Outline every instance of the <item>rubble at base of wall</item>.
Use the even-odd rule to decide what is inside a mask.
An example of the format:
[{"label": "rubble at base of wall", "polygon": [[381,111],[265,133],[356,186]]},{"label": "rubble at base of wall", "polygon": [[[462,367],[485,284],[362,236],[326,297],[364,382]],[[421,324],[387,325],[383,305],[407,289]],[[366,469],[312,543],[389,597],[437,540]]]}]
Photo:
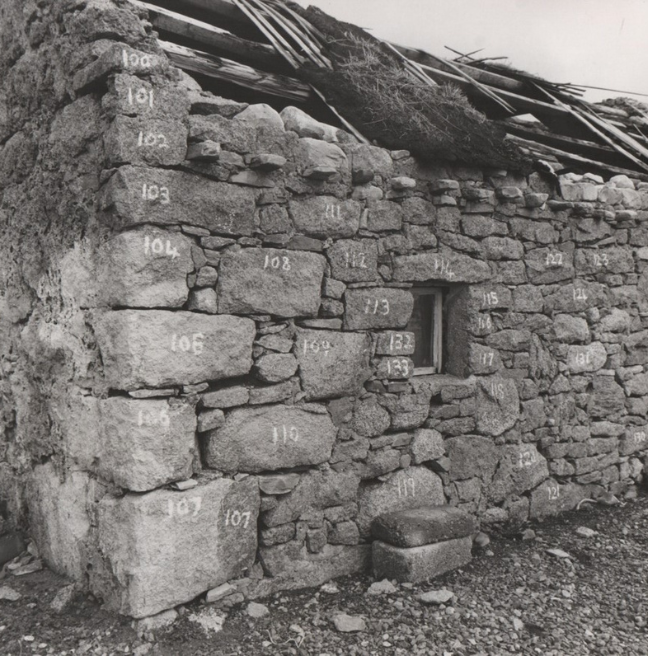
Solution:
[{"label": "rubble at base of wall", "polygon": [[[370,567],[370,522],[383,513],[430,505],[456,505],[485,523],[535,519],[575,508],[583,499],[634,494],[643,480],[648,441],[648,183],[622,176],[564,175],[559,178],[419,163],[407,154],[358,143],[350,135],[332,142],[295,108],[279,113],[266,104],[242,105],[203,93],[195,81],[176,71],[145,37],[138,16],[126,9],[115,10],[125,44],[91,39],[92,4],[66,17],[70,34],[57,46],[48,38],[11,62],[1,57],[0,107],[16,107],[9,134],[0,134],[0,185],[4,292],[1,305],[3,425],[0,446],[0,495],[16,524],[27,523],[50,567],[88,584],[111,608],[136,617],[153,615],[230,582],[226,603],[322,582]],[[415,286],[443,290],[444,372],[419,374],[415,366]],[[40,101],[20,97],[9,81],[31,69],[31,58],[49,59],[68,95],[49,90]],[[43,119],[37,131],[19,111],[27,105]],[[43,147],[38,161],[28,140]],[[46,216],[51,234],[40,230]]]}]

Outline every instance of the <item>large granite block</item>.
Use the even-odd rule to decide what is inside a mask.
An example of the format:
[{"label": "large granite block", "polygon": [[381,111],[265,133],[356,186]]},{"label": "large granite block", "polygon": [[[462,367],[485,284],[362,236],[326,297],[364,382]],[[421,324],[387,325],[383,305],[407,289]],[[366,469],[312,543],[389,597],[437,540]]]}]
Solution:
[{"label": "large granite block", "polygon": [[103,563],[101,568],[93,569],[90,582],[93,593],[104,600],[108,607],[121,613],[139,618],[155,614],[191,600],[202,593],[241,575],[243,570],[253,564],[257,546],[257,519],[260,501],[257,483],[252,479],[236,482],[226,478],[204,483],[190,490],[179,492],[162,489],[142,495],[130,494],[120,498],[106,496],[98,503],[97,540]]},{"label": "large granite block", "polygon": [[94,319],[93,324],[104,367],[104,376],[109,386],[116,389],[131,390],[140,387],[161,387],[196,383],[245,375],[250,371],[252,363],[252,344],[255,334],[255,323],[248,319],[230,316],[211,316],[188,312],[173,312],[154,310],[121,310],[102,313]]}]

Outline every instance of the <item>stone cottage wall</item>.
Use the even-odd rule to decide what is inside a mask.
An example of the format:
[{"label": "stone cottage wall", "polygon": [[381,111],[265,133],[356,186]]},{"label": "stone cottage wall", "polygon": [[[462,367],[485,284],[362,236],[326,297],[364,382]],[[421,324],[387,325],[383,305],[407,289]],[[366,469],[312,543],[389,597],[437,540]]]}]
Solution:
[{"label": "stone cottage wall", "polygon": [[[457,504],[487,523],[547,516],[604,494],[633,495],[642,479],[648,431],[648,183],[569,174],[560,178],[420,164],[405,151],[392,152],[363,144],[290,108],[280,114],[266,104],[248,106],[203,92],[194,80],[174,69],[149,41],[145,26],[132,11],[107,1],[3,9],[19,39],[3,29],[0,143],[0,210],[3,231],[2,408],[0,463],[5,519],[29,528],[50,566],[88,585],[114,609],[140,618],[184,602],[229,581],[229,602],[316,583],[367,567],[371,518],[386,511],[426,504]],[[444,288],[445,371],[440,375],[413,376],[412,334],[405,331],[413,308],[412,286],[424,283]],[[43,86],[21,85],[27,75]]]}]

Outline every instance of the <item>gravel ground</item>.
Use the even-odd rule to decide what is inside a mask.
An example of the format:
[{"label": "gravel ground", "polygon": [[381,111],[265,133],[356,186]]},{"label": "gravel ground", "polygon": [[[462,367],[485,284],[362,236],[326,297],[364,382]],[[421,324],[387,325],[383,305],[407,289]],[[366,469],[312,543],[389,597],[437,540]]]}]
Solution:
[{"label": "gravel ground", "polygon": [[[326,656],[469,655],[539,654],[546,656],[593,654],[648,655],[648,498],[643,497],[615,508],[587,507],[548,521],[491,533],[491,543],[478,549],[470,566],[420,586],[396,585],[391,592],[369,594],[370,577],[347,577],[317,589],[280,594],[262,601],[269,613],[254,620],[245,605],[231,610],[220,631],[205,629],[195,620],[206,617],[217,629],[223,623],[214,608],[195,602],[182,609],[180,618],[169,628],[139,637],[129,621],[107,613],[89,596],[75,600],[62,615],[50,609],[51,600],[65,582],[46,570],[19,577],[6,574],[0,584],[22,594],[18,601],[0,601],[0,654],[10,656],[31,654],[88,655],[135,654],[139,656],[266,655]],[[443,589],[455,594],[447,604],[428,605],[417,599],[421,593]],[[337,629],[333,618],[339,613],[348,613],[363,630],[346,634]]]}]

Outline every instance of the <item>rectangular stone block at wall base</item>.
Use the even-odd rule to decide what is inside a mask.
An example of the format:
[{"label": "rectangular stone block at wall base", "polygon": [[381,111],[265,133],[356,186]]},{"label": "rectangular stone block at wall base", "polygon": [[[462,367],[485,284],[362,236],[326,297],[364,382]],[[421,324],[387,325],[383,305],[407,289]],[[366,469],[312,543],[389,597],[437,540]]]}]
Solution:
[{"label": "rectangular stone block at wall base", "polygon": [[231,316],[212,316],[189,312],[173,312],[154,310],[123,310],[100,313],[91,318],[104,366],[104,376],[109,386],[114,389],[131,390],[141,387],[161,387],[196,383],[245,375],[250,371],[252,364],[252,344],[256,330],[253,320]]},{"label": "rectangular stone block at wall base", "polygon": [[318,553],[310,553],[306,546],[293,542],[259,550],[259,557],[265,572],[276,584],[275,589],[282,590],[319,586],[333,578],[369,571],[371,558],[371,545],[345,546],[328,544]]},{"label": "rectangular stone block at wall base", "polygon": [[191,600],[203,592],[238,577],[254,563],[257,546],[257,521],[260,499],[257,483],[252,478],[239,482],[227,479],[218,479],[204,483],[184,493],[160,489],[144,495],[127,495],[121,498],[104,497],[98,505],[97,533],[99,553],[98,564],[91,572],[90,585],[94,594],[103,599],[109,608],[137,618],[149,616]]},{"label": "rectangular stone block at wall base", "polygon": [[427,580],[463,566],[471,562],[472,537],[466,537],[432,544],[410,548],[400,548],[375,540],[372,545],[372,561],[375,579],[395,579],[400,582],[408,582],[417,583]]},{"label": "rectangular stone block at wall base", "polygon": [[96,486],[85,472],[67,472],[62,476],[51,462],[36,466],[27,485],[26,498],[30,513],[30,530],[41,554],[48,566],[56,572],[77,581],[82,580],[86,570],[87,556],[90,528],[89,510],[94,500],[91,496],[92,491]]}]

